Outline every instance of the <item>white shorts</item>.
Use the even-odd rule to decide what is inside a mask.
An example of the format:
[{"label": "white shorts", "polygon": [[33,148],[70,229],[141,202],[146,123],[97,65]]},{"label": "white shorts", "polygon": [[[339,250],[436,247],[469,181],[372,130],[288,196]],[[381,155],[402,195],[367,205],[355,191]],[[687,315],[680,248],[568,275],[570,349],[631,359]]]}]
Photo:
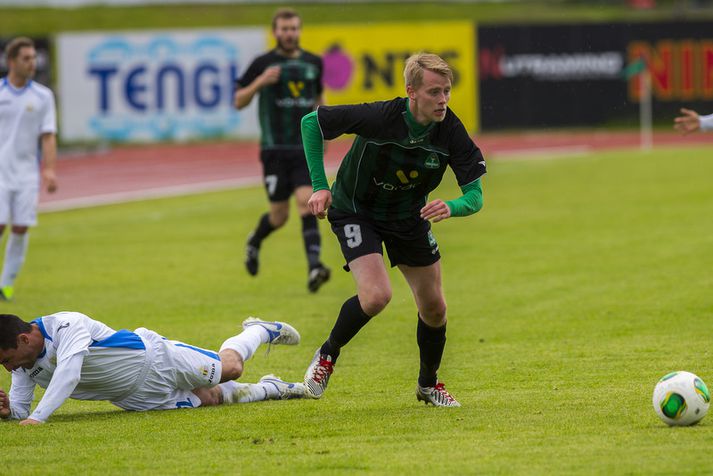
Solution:
[{"label": "white shorts", "polygon": [[140,328],[133,331],[143,339],[147,346],[147,351],[152,362],[144,381],[131,396],[121,401],[112,403],[124,409],[137,411],[185,408],[193,408],[201,405],[200,399],[190,390],[201,387],[212,387],[220,383],[222,366],[219,356],[215,352],[188,345],[178,341],[167,340],[158,334],[145,328]]},{"label": "white shorts", "polygon": [[0,224],[10,224],[21,226],[33,226],[37,224],[37,208],[39,196],[39,186],[28,186],[18,190],[10,190],[0,185]]}]

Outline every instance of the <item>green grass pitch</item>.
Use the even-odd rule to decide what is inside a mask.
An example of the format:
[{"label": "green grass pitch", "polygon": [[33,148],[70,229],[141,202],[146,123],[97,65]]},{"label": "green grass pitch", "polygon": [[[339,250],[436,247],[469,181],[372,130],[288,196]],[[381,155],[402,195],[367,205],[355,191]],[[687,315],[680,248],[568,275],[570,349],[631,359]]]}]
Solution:
[{"label": "green grass pitch", "polygon": [[[0,424],[4,474],[89,474],[347,474],[362,473],[383,474],[711,474],[712,416],[693,428],[668,428],[656,418],[650,402],[655,381],[671,370],[690,370],[713,385],[711,354],[713,214],[713,147],[596,153],[564,159],[490,162],[484,185],[485,209],[473,218],[452,220],[433,226],[443,253],[444,284],[449,306],[448,342],[440,375],[463,405],[460,409],[436,409],[417,403],[413,393],[417,371],[416,312],[404,279],[393,272],[394,296],[388,308],[370,323],[344,351],[325,395],[320,401],[267,402],[205,409],[140,413],[123,412],[104,402],[67,402],[45,426],[22,428],[13,423]],[[303,345],[258,353],[247,365],[245,381],[255,381],[268,372],[299,381],[313,352],[327,334],[344,299],[353,294],[352,278],[341,270],[337,243],[324,222],[324,259],[335,270],[334,279],[315,296],[306,292],[306,267],[296,218],[264,244],[261,274],[253,280],[242,269],[243,240],[266,205],[262,190],[256,188],[47,214],[32,235],[29,255],[12,304],[0,303],[0,310],[29,318],[60,310],[80,310],[117,328],[149,327],[170,337],[214,349],[250,314],[292,322],[302,333]],[[434,197],[451,198],[459,192],[450,173]],[[0,386],[7,389],[10,377],[3,371]]]}]

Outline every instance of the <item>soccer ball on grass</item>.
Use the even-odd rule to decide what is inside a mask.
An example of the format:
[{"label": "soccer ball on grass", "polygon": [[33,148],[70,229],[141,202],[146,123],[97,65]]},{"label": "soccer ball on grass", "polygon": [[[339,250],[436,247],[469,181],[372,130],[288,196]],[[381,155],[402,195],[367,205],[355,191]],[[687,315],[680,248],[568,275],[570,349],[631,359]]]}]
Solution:
[{"label": "soccer ball on grass", "polygon": [[677,371],[668,374],[661,378],[655,387],[653,395],[653,406],[658,416],[669,426],[687,426],[696,424],[705,416],[708,410],[710,401],[710,394],[705,384],[699,377],[692,373],[684,371]]}]

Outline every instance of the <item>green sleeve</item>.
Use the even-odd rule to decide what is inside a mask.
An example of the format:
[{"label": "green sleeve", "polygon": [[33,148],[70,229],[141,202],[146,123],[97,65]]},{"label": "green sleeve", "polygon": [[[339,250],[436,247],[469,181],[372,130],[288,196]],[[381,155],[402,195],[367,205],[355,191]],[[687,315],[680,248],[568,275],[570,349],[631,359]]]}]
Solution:
[{"label": "green sleeve", "polygon": [[456,199],[445,202],[451,211],[451,216],[458,217],[471,215],[479,211],[483,205],[483,199],[481,183],[481,179],[480,178],[460,188],[464,195]]},{"label": "green sleeve", "polygon": [[318,123],[317,114],[316,110],[302,117],[301,124],[302,141],[314,191],[323,190],[329,190],[329,186],[326,175],[324,164],[324,150],[322,133]]}]

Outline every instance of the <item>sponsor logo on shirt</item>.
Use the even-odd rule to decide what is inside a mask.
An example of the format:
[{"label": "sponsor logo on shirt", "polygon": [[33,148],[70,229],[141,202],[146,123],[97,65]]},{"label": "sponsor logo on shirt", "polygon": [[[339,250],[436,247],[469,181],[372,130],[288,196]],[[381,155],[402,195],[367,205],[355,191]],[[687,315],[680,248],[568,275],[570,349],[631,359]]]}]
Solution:
[{"label": "sponsor logo on shirt", "polygon": [[31,372],[29,376],[30,378],[34,378],[36,376],[45,369],[41,368],[43,367],[37,367],[36,369]]},{"label": "sponsor logo on shirt", "polygon": [[403,191],[410,190],[416,187],[417,183],[410,183],[403,185],[397,185],[382,181],[380,181],[373,177],[373,181],[376,186],[384,190],[389,191]]},{"label": "sponsor logo on shirt", "polygon": [[300,97],[301,93],[305,86],[305,83],[302,81],[290,81],[287,83],[290,91],[290,92],[294,98]]},{"label": "sponsor logo on shirt", "polygon": [[301,97],[293,98],[283,98],[276,100],[275,104],[279,107],[289,108],[293,107],[310,108],[314,107],[314,100]]},{"label": "sponsor logo on shirt", "polygon": [[215,377],[216,369],[216,365],[214,364],[209,365],[211,366],[203,366],[201,370],[202,375],[207,378],[209,383],[213,383]]}]

